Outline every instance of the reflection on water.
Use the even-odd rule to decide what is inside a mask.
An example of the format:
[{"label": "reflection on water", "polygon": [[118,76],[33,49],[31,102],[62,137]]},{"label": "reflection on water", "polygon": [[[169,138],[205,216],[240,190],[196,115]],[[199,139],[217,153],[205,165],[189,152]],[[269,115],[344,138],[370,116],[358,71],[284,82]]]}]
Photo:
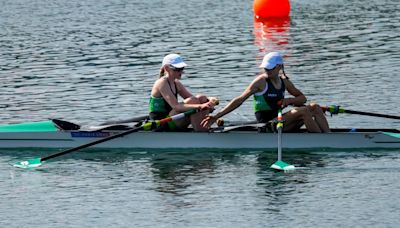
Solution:
[{"label": "reflection on water", "polygon": [[[272,171],[269,167],[276,161],[277,151],[196,150],[106,150],[88,149],[57,158],[35,170],[22,170],[7,166],[0,166],[0,184],[5,187],[0,189],[0,195],[5,196],[10,204],[0,206],[0,211],[16,215],[25,202],[36,204],[36,200],[53,203],[42,209],[44,213],[58,207],[63,210],[54,210],[54,216],[61,217],[65,214],[71,219],[80,217],[83,210],[90,216],[96,216],[96,209],[111,215],[115,218],[126,215],[121,221],[135,221],[134,224],[157,224],[183,218],[187,223],[205,226],[212,224],[217,226],[231,222],[261,227],[261,224],[276,224],[276,219],[287,217],[289,222],[296,224],[303,221],[292,215],[299,213],[310,214],[326,209],[324,205],[330,205],[330,212],[346,210],[339,216],[344,216],[354,209],[351,201],[338,201],[344,194],[350,197],[358,192],[361,186],[364,190],[363,194],[367,199],[358,199],[372,210],[380,210],[383,205],[378,200],[388,203],[387,197],[394,191],[383,192],[376,200],[370,200],[378,188],[398,183],[399,163],[399,151],[376,150],[354,151],[300,151],[286,150],[283,155],[284,159],[299,168],[294,172],[286,173]],[[31,149],[13,150],[2,150],[0,159],[2,164],[11,163],[22,158],[35,156]],[[155,221],[145,220],[141,217],[147,213],[152,213],[159,218]],[[28,222],[36,223],[29,215],[32,210],[23,210],[20,216],[29,217]],[[373,183],[363,176],[376,175]],[[44,150],[43,156],[55,152],[51,150]],[[231,218],[222,221],[221,216]],[[87,208],[98,208],[88,212]],[[86,223],[91,220],[78,220]],[[313,224],[320,220],[315,218]],[[387,224],[394,220],[389,219]]]},{"label": "reflection on water", "polygon": [[255,43],[259,50],[260,56],[262,56],[267,53],[273,51],[279,51],[284,53],[288,51],[288,45],[290,37],[290,17],[282,17],[278,18],[258,19],[255,18],[253,23],[254,25],[254,31],[253,31],[255,38]]},{"label": "reflection on water", "polygon": [[154,154],[150,159],[153,174],[155,179],[154,179],[157,184],[156,190],[161,192],[179,195],[184,193],[191,187],[200,184],[204,184],[204,179],[208,178],[216,174],[214,172],[217,165],[214,160],[215,159],[212,154],[192,155],[192,156],[185,153],[168,152],[166,153]]}]

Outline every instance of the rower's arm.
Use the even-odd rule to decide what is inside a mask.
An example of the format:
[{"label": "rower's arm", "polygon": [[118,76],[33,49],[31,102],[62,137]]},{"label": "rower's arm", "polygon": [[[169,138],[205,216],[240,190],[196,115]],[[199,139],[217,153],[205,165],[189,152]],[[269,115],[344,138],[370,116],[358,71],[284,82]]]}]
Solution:
[{"label": "rower's arm", "polygon": [[200,110],[206,109],[210,109],[213,107],[213,103],[210,101],[206,103],[202,104],[191,104],[179,103],[176,97],[175,97],[166,81],[164,81],[160,86],[159,90],[161,94],[164,99],[172,108],[174,110],[177,112],[185,112],[192,109],[202,109]]},{"label": "rower's arm", "polygon": [[263,81],[263,78],[259,76],[252,82],[240,96],[236,97],[229,102],[225,107],[214,116],[215,120],[229,113],[237,108],[252,95],[257,92],[263,90],[259,88],[261,87],[261,81]]},{"label": "rower's arm", "polygon": [[183,84],[178,80],[175,81],[175,82],[177,86],[178,91],[177,91],[180,96],[184,99],[188,98],[193,96],[185,86],[183,86]]},{"label": "rower's arm", "polygon": [[291,81],[287,78],[286,79],[282,81],[284,81],[287,91],[293,96],[295,97],[291,98],[285,98],[285,102],[284,106],[291,105],[297,106],[301,106],[305,104],[307,100],[306,96],[298,89],[297,89]]},{"label": "rower's arm", "polygon": [[167,80],[162,80],[158,85],[159,91],[161,95],[164,99],[173,109],[178,105],[179,105],[178,101],[174,94],[172,92],[168,84],[167,85]]}]

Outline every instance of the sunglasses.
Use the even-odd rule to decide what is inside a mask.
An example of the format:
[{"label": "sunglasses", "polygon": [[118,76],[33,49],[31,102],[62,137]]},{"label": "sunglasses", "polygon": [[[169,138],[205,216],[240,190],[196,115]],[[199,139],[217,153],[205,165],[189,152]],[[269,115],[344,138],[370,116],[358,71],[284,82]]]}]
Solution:
[{"label": "sunglasses", "polygon": [[178,68],[171,66],[170,68],[174,71],[178,72],[182,72],[184,69],[184,67],[180,68]]},{"label": "sunglasses", "polygon": [[279,64],[275,65],[276,66],[270,69],[264,68],[266,72],[267,71],[272,71],[276,69],[278,65]]}]

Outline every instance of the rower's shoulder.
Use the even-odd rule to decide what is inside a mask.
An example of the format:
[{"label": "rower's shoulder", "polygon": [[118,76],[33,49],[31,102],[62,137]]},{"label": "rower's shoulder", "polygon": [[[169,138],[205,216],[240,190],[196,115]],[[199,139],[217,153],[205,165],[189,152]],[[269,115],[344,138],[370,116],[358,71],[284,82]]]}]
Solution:
[{"label": "rower's shoulder", "polygon": [[264,90],[265,89],[267,76],[265,73],[259,73],[254,79],[251,83],[249,87],[254,93],[256,92],[260,92]]},{"label": "rower's shoulder", "polygon": [[256,74],[256,78],[263,77],[263,78],[267,78],[267,74],[264,72],[260,72]]},{"label": "rower's shoulder", "polygon": [[265,73],[258,73],[255,78],[254,81],[265,81],[268,77],[269,76]]},{"label": "rower's shoulder", "polygon": [[280,75],[280,77],[282,80],[286,80],[289,81],[289,77],[288,77],[285,75]]},{"label": "rower's shoulder", "polygon": [[165,84],[167,83],[167,79],[164,77],[160,77],[162,78],[158,78],[155,83],[156,84],[160,85]]}]

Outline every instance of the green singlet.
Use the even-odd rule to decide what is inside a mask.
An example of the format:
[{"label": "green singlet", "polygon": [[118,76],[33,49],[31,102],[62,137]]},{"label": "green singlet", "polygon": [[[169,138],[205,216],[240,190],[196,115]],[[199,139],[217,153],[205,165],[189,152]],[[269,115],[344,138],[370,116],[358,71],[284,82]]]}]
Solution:
[{"label": "green singlet", "polygon": [[266,87],[262,92],[256,93],[254,95],[253,105],[255,114],[257,121],[262,123],[267,122],[277,117],[278,112],[279,108],[278,102],[284,98],[285,90],[286,90],[284,82],[281,77],[281,89],[276,89],[269,78],[266,78]]},{"label": "green singlet", "polygon": [[[149,113],[150,119],[155,120],[160,120],[164,118],[169,117],[169,113],[172,111],[172,107],[168,104],[163,97],[156,97],[150,96],[149,107]],[[174,121],[170,121],[166,123],[168,127],[164,130],[171,131],[175,131],[178,129],[175,122]],[[171,85],[167,79],[167,81],[169,86],[171,90],[171,91],[175,96],[177,99],[178,91],[177,87],[174,81],[175,93]]]},{"label": "green singlet", "polygon": [[152,113],[150,112],[166,113],[167,116],[172,109],[169,105],[164,99],[163,97],[156,97],[150,96],[149,107],[149,112]]},{"label": "green singlet", "polygon": [[[149,105],[149,115],[151,119],[156,120],[160,120],[164,118],[169,117],[169,113],[172,109],[168,103],[161,97],[159,98],[151,96],[150,98]],[[165,130],[173,131],[177,129],[177,127],[174,121],[169,121],[168,123],[167,121],[168,129]]]}]

